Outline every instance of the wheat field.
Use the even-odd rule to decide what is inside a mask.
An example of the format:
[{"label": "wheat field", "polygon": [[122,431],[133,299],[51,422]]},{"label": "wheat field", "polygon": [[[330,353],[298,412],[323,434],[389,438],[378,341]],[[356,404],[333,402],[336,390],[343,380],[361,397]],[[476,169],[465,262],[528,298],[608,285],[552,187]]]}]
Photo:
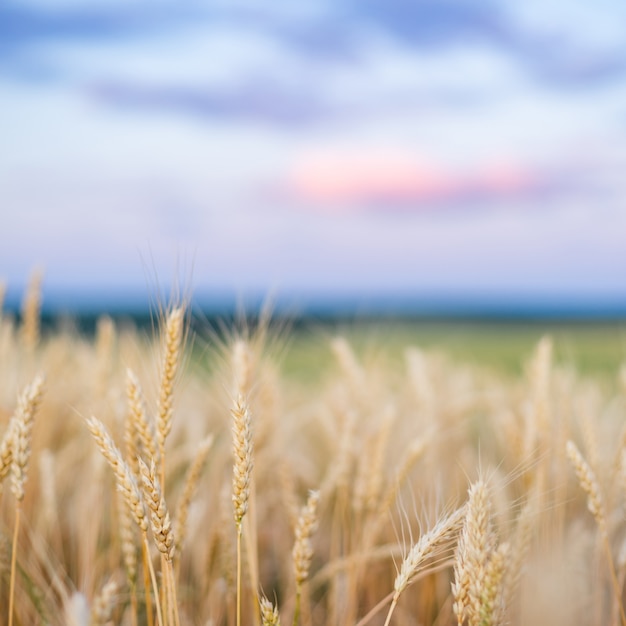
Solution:
[{"label": "wheat field", "polygon": [[154,334],[101,317],[93,339],[67,328],[41,334],[39,317],[40,285],[35,281],[26,295],[19,321],[6,314],[0,318],[0,624],[127,625],[405,625],[444,626],[626,624],[623,606],[626,571],[626,369],[603,381],[578,375],[575,369],[556,360],[550,338],[541,339],[519,377],[459,361],[417,345],[404,345],[402,364],[386,358],[384,346],[371,357],[356,350],[344,336],[330,337],[321,348],[333,356],[328,367],[311,381],[286,375],[279,362],[289,338],[266,323],[235,326],[216,340],[204,342],[189,331],[190,311],[181,301],[162,310]]}]

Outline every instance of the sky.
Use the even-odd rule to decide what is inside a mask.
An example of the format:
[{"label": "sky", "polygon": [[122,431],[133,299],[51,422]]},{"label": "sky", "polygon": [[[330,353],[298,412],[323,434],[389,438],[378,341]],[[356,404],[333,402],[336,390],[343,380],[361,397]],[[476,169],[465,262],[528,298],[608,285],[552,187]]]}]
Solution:
[{"label": "sky", "polygon": [[527,0],[521,4],[479,0],[308,0],[140,2],[129,0],[6,0],[0,4],[0,275],[17,294],[34,268],[44,269],[48,294],[144,294],[156,284],[182,283],[196,293],[277,294],[311,300],[350,296],[380,299],[396,297],[527,302],[626,303],[626,5],[616,0]]}]

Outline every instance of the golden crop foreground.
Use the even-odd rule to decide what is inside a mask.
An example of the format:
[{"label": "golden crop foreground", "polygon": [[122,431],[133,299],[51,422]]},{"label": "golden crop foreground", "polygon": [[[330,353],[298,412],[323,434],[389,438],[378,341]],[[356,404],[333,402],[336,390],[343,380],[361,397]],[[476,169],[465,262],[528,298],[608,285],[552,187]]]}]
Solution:
[{"label": "golden crop foreground", "polygon": [[540,341],[523,377],[511,378],[473,366],[455,364],[434,353],[406,346],[404,368],[361,358],[341,336],[328,342],[336,362],[319,380],[307,383],[283,374],[274,359],[267,327],[235,333],[212,348],[217,367],[205,368],[200,357],[189,358],[188,313],[180,306],[164,312],[156,338],[101,318],[94,341],[67,330],[41,338],[35,309],[39,300],[33,295],[22,325],[0,317],[0,624],[237,625],[241,624],[376,625],[622,624],[626,557],[626,389],[585,379],[553,362],[550,340]]}]

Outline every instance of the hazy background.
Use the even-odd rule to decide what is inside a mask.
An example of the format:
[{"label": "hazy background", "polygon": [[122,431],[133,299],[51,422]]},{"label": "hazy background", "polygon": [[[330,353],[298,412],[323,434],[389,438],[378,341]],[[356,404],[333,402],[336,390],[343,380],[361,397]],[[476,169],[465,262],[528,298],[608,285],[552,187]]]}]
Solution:
[{"label": "hazy background", "polygon": [[6,0],[0,4],[0,271],[17,299],[32,267],[44,267],[46,303],[63,309],[147,301],[157,279],[165,288],[177,278],[215,307],[236,297],[263,297],[270,291],[295,306],[454,312],[626,313],[626,4],[615,0],[527,0],[521,4],[472,0],[424,0],[145,2],[106,0]]}]

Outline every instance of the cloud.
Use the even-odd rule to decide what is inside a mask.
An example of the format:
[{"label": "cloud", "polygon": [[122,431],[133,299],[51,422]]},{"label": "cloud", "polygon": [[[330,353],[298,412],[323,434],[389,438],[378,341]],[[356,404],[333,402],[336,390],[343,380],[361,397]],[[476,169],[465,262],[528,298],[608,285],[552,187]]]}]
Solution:
[{"label": "cloud", "polygon": [[252,81],[237,87],[207,88],[188,86],[156,86],[121,83],[103,83],[94,85],[88,88],[89,94],[96,100],[114,106],[159,111],[173,111],[196,117],[213,119],[218,118],[248,119],[285,125],[310,123],[329,116],[332,111],[315,93],[307,90],[290,90],[270,82]]},{"label": "cloud", "polygon": [[608,42],[600,37],[585,37],[588,22],[596,22],[605,30],[609,24],[623,23],[621,8],[611,5],[576,12],[561,4],[547,12],[543,6],[538,11],[544,20],[525,18],[523,11],[501,3],[472,0],[347,0],[340,2],[305,3],[299,11],[278,0],[270,0],[262,5],[246,2],[213,4],[203,7],[172,5],[147,6],[140,3],[96,3],[92,5],[59,3],[55,5],[9,3],[0,5],[0,50],[6,54],[4,64],[11,63],[11,53],[50,40],[77,40],[89,47],[98,41],[119,41],[123,38],[139,40],[154,33],[170,34],[179,30],[182,38],[190,27],[211,29],[217,25],[228,30],[255,32],[281,43],[289,58],[298,57],[303,68],[310,62],[325,64],[347,63],[357,67],[366,62],[368,47],[375,36],[385,36],[389,41],[427,56],[435,56],[449,50],[464,50],[486,46],[494,52],[507,54],[533,79],[545,86],[568,88],[600,84],[626,74],[625,29],[616,27]]},{"label": "cloud", "polygon": [[336,211],[374,210],[379,211],[406,211],[474,205],[486,206],[495,202],[525,200],[548,196],[562,186],[558,178],[517,164],[488,163],[469,171],[454,171],[420,161],[409,155],[399,153],[374,151],[370,154],[330,152],[309,155],[301,158],[288,175],[279,192],[294,202],[321,210]]}]

